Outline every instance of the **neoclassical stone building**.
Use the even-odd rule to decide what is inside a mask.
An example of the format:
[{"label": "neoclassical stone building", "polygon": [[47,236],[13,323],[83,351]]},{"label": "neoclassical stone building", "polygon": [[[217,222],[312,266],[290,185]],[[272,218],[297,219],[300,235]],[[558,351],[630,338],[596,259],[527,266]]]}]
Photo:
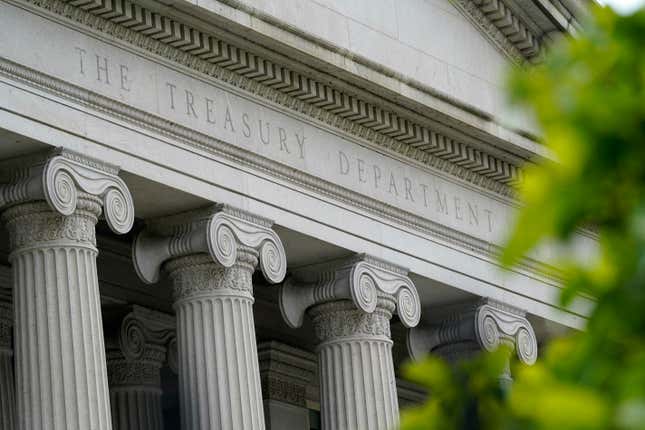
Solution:
[{"label": "neoclassical stone building", "polygon": [[534,363],[540,345],[561,331],[582,328],[593,300],[580,297],[568,310],[558,308],[559,274],[551,265],[562,252],[585,254],[594,250],[594,234],[582,231],[575,250],[540,249],[511,271],[503,271],[495,259],[518,206],[511,187],[521,179],[521,165],[549,155],[537,142],[538,132],[528,116],[505,106],[503,92],[504,70],[538,62],[551,42],[563,34],[575,34],[587,7],[583,0],[77,0],[0,0],[0,430],[163,429],[388,429],[397,426],[400,407],[423,401],[425,393],[399,375],[400,363],[432,352],[456,361],[503,343],[511,345],[522,362]]}]

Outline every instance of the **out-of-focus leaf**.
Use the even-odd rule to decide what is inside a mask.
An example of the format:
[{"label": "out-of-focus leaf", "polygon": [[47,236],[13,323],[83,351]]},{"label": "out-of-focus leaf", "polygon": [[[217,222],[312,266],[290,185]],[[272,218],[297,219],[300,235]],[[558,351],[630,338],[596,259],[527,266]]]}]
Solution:
[{"label": "out-of-focus leaf", "polygon": [[526,167],[517,193],[523,204],[500,260],[507,267],[516,263],[534,248],[548,241],[568,245],[580,234],[598,238],[599,251],[591,261],[581,262],[571,258],[560,262],[563,284],[561,301],[564,306],[573,305],[581,294],[596,301],[585,331],[575,332],[541,349],[541,358],[534,367],[512,366],[514,382],[510,388],[499,381],[509,351],[483,356],[451,367],[435,358],[411,368],[407,373],[430,390],[429,403],[404,415],[403,429],[546,429],[550,430],[585,429],[645,430],[645,8],[628,16],[618,16],[610,8],[594,7],[589,21],[577,37],[565,38],[550,48],[543,64],[536,67],[514,69],[509,80],[510,100],[530,110],[541,126],[543,142],[554,156],[555,160],[540,160]]}]

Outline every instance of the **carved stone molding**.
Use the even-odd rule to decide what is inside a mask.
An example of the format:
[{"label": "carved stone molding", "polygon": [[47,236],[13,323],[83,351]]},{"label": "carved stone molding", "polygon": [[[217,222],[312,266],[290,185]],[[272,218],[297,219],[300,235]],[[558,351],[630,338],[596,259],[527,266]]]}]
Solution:
[{"label": "carved stone molding", "polygon": [[[82,193],[79,197],[75,211],[72,215],[64,216],[52,211],[48,204],[43,201],[31,203],[25,203],[12,206],[3,211],[0,217],[5,223],[9,232],[10,248],[15,252],[36,247],[45,247],[57,243],[72,243],[78,246],[85,246],[91,248],[95,251],[96,240],[95,231],[95,225],[101,212],[100,202],[95,197]],[[10,260],[14,259],[11,254]]]},{"label": "carved stone molding", "polygon": [[503,159],[431,129],[427,126],[349,94],[318,80],[267,59],[128,0],[116,2],[101,0],[25,0],[31,3],[78,22],[195,70],[295,110],[417,161],[443,170],[468,181],[506,195],[513,195],[509,186],[522,179],[519,164],[524,160],[509,154]]},{"label": "carved stone molding", "polygon": [[[102,205],[105,218],[111,229],[118,234],[124,234],[131,229],[134,219],[134,207],[131,195],[124,182],[117,176],[118,168],[68,150],[58,149],[35,155],[6,160],[0,163],[0,187],[0,208],[7,208],[18,204],[41,200],[45,200],[50,209],[63,216],[70,216],[78,209],[93,210],[86,205],[92,205],[91,200],[83,202],[83,195],[95,197]],[[83,226],[69,226],[69,234],[71,239],[78,235],[94,235],[88,231],[83,234]]]},{"label": "carved stone molding", "polygon": [[[16,64],[0,59],[0,73],[6,72],[10,77],[28,81],[32,85],[36,84],[40,88],[69,96],[75,102],[105,111],[117,112],[119,118],[136,122],[139,126],[169,135],[189,145],[193,145],[217,154],[242,165],[268,173],[339,201],[358,207],[362,210],[421,232],[447,242],[494,259],[499,252],[498,246],[390,205],[313,176],[298,172],[289,167],[235,147],[166,120],[142,112],[136,109],[50,77],[32,70],[28,70]],[[534,260],[525,259],[517,265],[539,276],[543,276],[558,282],[562,280],[560,276],[554,272],[554,268]],[[460,175],[451,170],[451,174]]]},{"label": "carved stone molding", "polygon": [[[286,255],[281,241],[277,234],[270,228],[272,223],[265,219],[225,205],[217,205],[210,209],[166,218],[152,223],[150,227],[137,236],[133,244],[133,255],[134,265],[138,275],[145,283],[154,283],[158,281],[163,263],[173,258],[188,256],[195,254],[208,254],[212,260],[224,268],[232,267],[240,258],[249,260],[248,265],[254,266],[252,254],[257,253],[261,270],[267,280],[272,283],[280,282],[284,278],[286,271]],[[199,257],[194,257],[194,264],[200,264]],[[191,261],[185,260],[184,264],[190,265]]]},{"label": "carved stone molding", "polygon": [[394,301],[390,295],[380,295],[377,306],[373,312],[369,313],[359,310],[350,300],[341,300],[322,303],[313,306],[307,311],[313,323],[315,334],[322,344],[350,339],[381,340],[391,344],[390,320],[395,307]]},{"label": "carved stone molding", "polygon": [[274,400],[306,408],[308,398],[307,389],[315,383],[315,376],[317,364],[315,355],[311,353],[274,341],[258,343],[258,355],[263,396],[264,400]]},{"label": "carved stone molding", "polygon": [[537,338],[531,324],[525,317],[525,312],[505,304],[489,299],[484,299],[480,301],[467,303],[457,307],[448,317],[438,324],[427,327],[420,327],[410,330],[408,336],[408,348],[411,356],[417,359],[428,353],[435,353],[441,355],[450,360],[454,361],[467,357],[479,350],[493,351],[503,344],[509,345],[514,351],[521,362],[531,365],[536,361],[538,352]]},{"label": "carved stone molding", "polygon": [[302,325],[305,312],[312,306],[335,301],[350,300],[357,309],[369,314],[375,311],[378,302],[384,300],[384,296],[393,298],[396,304],[396,310],[403,324],[407,327],[415,327],[420,320],[420,301],[415,287],[404,269],[366,255],[361,255],[350,259],[322,266],[312,266],[296,273],[282,285],[280,295],[280,308],[283,316],[288,325],[294,328]]}]

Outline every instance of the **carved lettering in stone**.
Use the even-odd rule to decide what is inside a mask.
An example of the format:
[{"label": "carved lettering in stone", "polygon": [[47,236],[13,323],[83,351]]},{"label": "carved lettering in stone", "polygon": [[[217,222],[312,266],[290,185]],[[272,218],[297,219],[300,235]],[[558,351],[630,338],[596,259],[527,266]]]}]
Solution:
[{"label": "carved lettering in stone", "polygon": [[[78,56],[78,72],[80,75],[95,79],[97,81],[109,86],[114,85],[119,89],[126,92],[131,92],[132,80],[129,74],[129,67],[125,64],[116,64],[108,57],[103,56],[96,53],[88,53],[86,49],[76,46],[74,49]],[[109,80],[112,75],[112,81]]]},{"label": "carved lettering in stone", "polygon": [[[387,205],[387,209],[396,208],[490,243],[501,244],[505,226],[515,210],[509,201],[474,189],[460,181],[414,162],[376,151],[360,138],[340,135],[338,131],[294,112],[284,112],[268,102],[254,98],[244,91],[213,80],[206,80],[177,70],[39,17],[35,17],[8,4],[2,4],[0,14],[2,21],[0,36],[22,33],[15,27],[26,19],[35,20],[34,27],[43,28],[42,32],[23,34],[24,43],[37,48],[32,50],[16,49],[9,43],[2,52],[5,58],[127,105],[144,113],[169,122],[175,127],[183,128],[247,151],[248,158],[263,157],[288,167],[291,177],[294,170],[324,181],[317,189],[323,190],[332,184]],[[52,59],[44,71],[41,59],[45,56]],[[70,47],[68,40],[75,40],[76,44]],[[49,43],[42,43],[43,34]]]},{"label": "carved lettering in stone", "polygon": [[[405,199],[423,209],[429,219],[432,215],[449,217],[455,222],[461,225],[466,225],[492,233],[497,226],[497,220],[495,214],[491,209],[485,208],[481,209],[477,202],[467,199],[465,194],[456,195],[448,189],[444,190],[436,185],[430,186],[430,181],[424,182],[424,178],[413,178],[406,176],[400,176],[393,171],[389,171],[385,165],[375,164],[369,164],[361,158],[349,156],[344,150],[338,150],[338,175],[352,177],[359,183],[369,184],[373,190],[387,189],[388,193],[397,195],[402,194]],[[366,172],[373,172],[373,180],[368,181]],[[427,179],[433,179],[430,175]]]}]

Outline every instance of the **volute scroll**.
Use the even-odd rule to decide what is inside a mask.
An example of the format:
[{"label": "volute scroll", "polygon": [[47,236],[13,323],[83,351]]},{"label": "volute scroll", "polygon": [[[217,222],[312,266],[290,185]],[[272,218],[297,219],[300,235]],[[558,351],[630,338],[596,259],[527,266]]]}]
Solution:
[{"label": "volute scroll", "polygon": [[351,300],[358,309],[366,313],[373,313],[376,309],[380,294],[393,297],[396,302],[396,310],[402,323],[407,327],[415,327],[421,318],[420,302],[416,288],[403,269],[370,256],[360,255],[347,260],[331,263],[325,267],[313,266],[298,273],[283,284],[279,295],[281,312],[286,323],[293,328],[301,327],[304,319],[304,315],[309,307],[319,304],[339,300]]},{"label": "volute scroll", "polygon": [[261,270],[268,282],[277,283],[282,281],[286,273],[286,254],[280,238],[271,228],[272,223],[265,219],[225,205],[218,205],[206,209],[155,220],[152,228],[147,228],[138,234],[133,244],[133,262],[138,275],[146,283],[155,283],[159,280],[161,268],[164,262],[171,258],[206,252],[216,262],[226,268],[232,267],[238,260],[238,254],[242,248],[252,249],[257,253]]}]

